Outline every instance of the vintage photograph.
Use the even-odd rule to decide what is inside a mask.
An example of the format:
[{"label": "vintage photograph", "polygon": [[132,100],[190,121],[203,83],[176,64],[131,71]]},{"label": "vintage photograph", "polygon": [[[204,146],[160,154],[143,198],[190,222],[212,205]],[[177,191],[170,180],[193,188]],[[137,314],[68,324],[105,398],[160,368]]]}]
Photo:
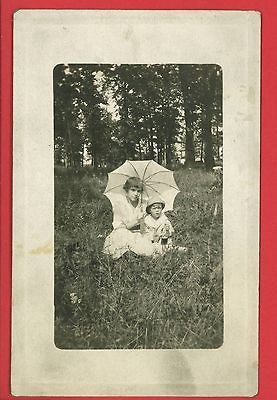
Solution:
[{"label": "vintage photograph", "polygon": [[57,64],[53,70],[54,158],[54,274],[55,346],[61,349],[217,349],[223,344],[224,317],[223,290],[223,203],[222,199],[223,181],[223,70],[219,64]]},{"label": "vintage photograph", "polygon": [[259,253],[260,109],[260,14],[254,11],[168,10],[26,10],[15,12],[13,38],[13,230],[11,388],[14,396],[215,396],[253,396],[258,392]]}]

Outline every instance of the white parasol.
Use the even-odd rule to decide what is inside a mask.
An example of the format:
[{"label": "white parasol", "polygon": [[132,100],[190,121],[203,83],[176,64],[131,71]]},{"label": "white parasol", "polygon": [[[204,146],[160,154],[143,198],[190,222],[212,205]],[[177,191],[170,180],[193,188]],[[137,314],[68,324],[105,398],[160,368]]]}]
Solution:
[{"label": "white parasol", "polygon": [[145,200],[153,196],[160,196],[165,202],[165,211],[172,210],[175,197],[180,191],[174,179],[173,172],[160,165],[152,160],[134,161],[126,160],[121,166],[108,174],[108,181],[107,186],[104,192],[105,196],[112,202],[120,195],[124,195],[123,185],[129,177],[136,177],[140,178],[143,184],[143,199]]}]

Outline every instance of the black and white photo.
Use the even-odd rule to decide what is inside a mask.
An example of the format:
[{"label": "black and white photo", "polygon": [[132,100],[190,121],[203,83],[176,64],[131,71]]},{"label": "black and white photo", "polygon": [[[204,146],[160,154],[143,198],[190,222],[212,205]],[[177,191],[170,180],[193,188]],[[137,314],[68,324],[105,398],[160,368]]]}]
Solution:
[{"label": "black and white photo", "polygon": [[217,348],[223,343],[223,214],[222,205],[223,163],[222,72],[220,65],[169,64],[73,65],[58,64],[53,71],[54,98],[55,168],[55,343],[58,348],[133,349],[162,348]]},{"label": "black and white photo", "polygon": [[17,396],[253,396],[258,390],[259,191],[260,93],[260,14],[254,11],[170,10],[19,10],[14,14],[13,49],[13,220],[11,392]]}]

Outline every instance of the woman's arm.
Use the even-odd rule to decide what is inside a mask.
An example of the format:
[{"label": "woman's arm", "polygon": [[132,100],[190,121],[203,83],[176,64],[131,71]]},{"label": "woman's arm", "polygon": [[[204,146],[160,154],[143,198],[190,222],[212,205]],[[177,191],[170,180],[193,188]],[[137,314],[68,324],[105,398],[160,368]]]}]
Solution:
[{"label": "woman's arm", "polygon": [[141,225],[139,224],[143,222],[143,213],[139,214],[137,214],[139,215],[131,219],[126,219],[128,218],[123,219],[122,223],[126,226],[127,229],[132,229],[134,226]]},{"label": "woman's arm", "polygon": [[143,232],[142,232],[145,237],[149,238],[150,241],[156,241],[154,240],[158,241],[159,237],[158,240],[155,234],[156,231],[155,228],[148,226],[145,222],[144,220],[144,227]]},{"label": "woman's arm", "polygon": [[115,202],[113,206],[113,225],[114,229],[116,229],[120,227],[126,227],[127,229],[131,229],[137,225],[141,223],[140,222],[143,218],[143,212],[139,210],[138,211],[128,215],[128,212],[123,202]]}]

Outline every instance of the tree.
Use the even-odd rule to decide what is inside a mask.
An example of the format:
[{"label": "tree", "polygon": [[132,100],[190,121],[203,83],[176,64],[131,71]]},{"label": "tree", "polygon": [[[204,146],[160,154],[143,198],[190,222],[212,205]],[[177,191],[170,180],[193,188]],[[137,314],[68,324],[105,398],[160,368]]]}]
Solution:
[{"label": "tree", "polygon": [[86,65],[58,65],[54,70],[55,151],[55,163],[70,166],[83,165],[84,154],[90,154],[93,167],[116,164],[125,159],[153,159],[172,168],[176,161],[176,143],[185,142],[186,166],[193,166],[197,156],[204,159],[207,170],[213,166],[214,150],[222,145],[222,76],[220,68],[214,65],[137,64],[133,65],[96,64]]},{"label": "tree", "polygon": [[[222,74],[221,67],[217,65],[202,65],[202,80],[205,86],[205,90],[203,90],[201,98],[203,110],[202,115],[202,123],[203,139],[205,146],[205,165],[207,170],[211,170],[214,165],[213,135],[212,127],[214,122],[219,122],[218,120],[222,114],[221,108],[222,100],[221,96],[222,94]],[[216,111],[219,109],[219,112]]]},{"label": "tree", "polygon": [[195,99],[191,95],[191,87],[193,79],[193,75],[194,69],[192,65],[181,64],[179,67],[179,75],[180,79],[183,98],[185,116],[186,136],[185,146],[186,150],[186,159],[185,163],[187,167],[194,166],[195,162],[194,132],[194,125],[193,127],[195,108]]},{"label": "tree", "polygon": [[104,98],[97,89],[96,78],[96,74],[102,68],[97,65],[64,65],[60,64],[55,67],[54,72],[54,88],[55,130],[55,142],[57,154],[65,154],[65,164],[68,166],[78,166],[83,164],[84,148],[86,145],[88,152],[92,157],[92,162],[96,167],[98,164],[98,155],[101,159],[101,151],[105,153],[104,144],[107,141],[102,139],[106,133],[103,121],[103,113],[101,107],[105,102]]},{"label": "tree", "polygon": [[181,86],[184,100],[186,132],[186,164],[190,166],[194,165],[196,151],[200,146],[200,159],[204,158],[205,167],[209,171],[214,165],[214,144],[213,131],[215,127],[217,134],[217,143],[219,143],[219,131],[218,127],[222,125],[222,73],[221,68],[217,65],[207,65],[209,64],[197,65],[189,64],[179,66]]}]

